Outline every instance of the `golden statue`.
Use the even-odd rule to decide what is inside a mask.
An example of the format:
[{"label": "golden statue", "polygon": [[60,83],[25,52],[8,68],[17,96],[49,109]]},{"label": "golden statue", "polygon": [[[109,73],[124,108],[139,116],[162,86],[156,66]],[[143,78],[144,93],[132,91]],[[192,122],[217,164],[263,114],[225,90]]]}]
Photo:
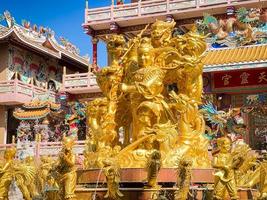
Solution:
[{"label": "golden statue", "polygon": [[190,158],[182,157],[179,161],[177,173],[177,185],[178,191],[175,192],[175,200],[186,200],[188,196],[190,187],[190,183],[192,174],[191,169],[192,171],[192,165],[193,163],[191,159]]},{"label": "golden statue", "polygon": [[108,190],[104,197],[105,198],[107,198],[115,200],[119,200],[123,195],[119,190],[120,174],[120,169],[114,161],[114,159],[110,158],[112,159],[107,159],[103,161],[103,164],[104,174],[106,177],[107,184]]},{"label": "golden statue", "polygon": [[[183,36],[172,36],[175,25],[174,21],[170,22],[156,21],[151,27],[151,37],[143,37],[148,26],[135,37],[127,42],[122,35],[114,35],[109,37],[108,50],[111,59],[109,65],[96,73],[98,83],[103,93],[104,97],[96,99],[89,103],[87,109],[88,121],[90,144],[95,146],[94,152],[86,151],[85,165],[96,159],[98,167],[103,167],[102,160],[112,155],[115,147],[119,145],[121,149],[116,155],[118,164],[121,168],[136,167],[145,167],[148,159],[153,150],[153,143],[158,141],[161,155],[162,167],[175,167],[176,161],[180,156],[186,155],[192,157],[193,167],[203,168],[210,167],[210,160],[208,154],[208,141],[203,135],[205,131],[205,125],[203,117],[197,106],[201,105],[202,85],[202,74],[203,64],[201,60],[206,49],[205,37],[197,34],[194,29]],[[177,85],[178,93],[168,89],[170,85]]]},{"label": "golden statue", "polygon": [[217,140],[217,143],[219,151],[213,158],[213,162],[212,165],[214,169],[215,167],[215,173],[214,194],[214,199],[219,199],[217,200],[225,199],[227,193],[227,191],[231,199],[238,199],[236,181],[235,172],[243,163],[243,158],[239,155],[238,154],[235,158],[231,152],[232,143],[229,137],[222,137]]},{"label": "golden statue", "polygon": [[34,181],[34,170],[30,167],[18,161],[14,160],[15,158],[16,152],[16,148],[12,147],[6,149],[4,155],[5,163],[0,169],[0,199],[7,200],[8,200],[8,194],[10,186],[12,182],[14,180],[21,191],[25,200],[31,200],[33,197],[28,189],[30,184]]},{"label": "golden statue", "polygon": [[126,85],[124,82],[121,86],[121,90],[125,93],[130,95],[131,108],[132,116],[132,126],[136,128],[134,128],[132,134],[133,142],[145,135],[147,127],[152,128],[154,124],[159,123],[161,119],[167,120],[167,116],[162,116],[165,114],[163,105],[165,105],[164,98],[161,94],[164,88],[162,83],[165,75],[165,71],[155,66],[153,61],[154,59],[153,47],[149,38],[142,38],[140,45],[138,49],[138,63],[140,69],[136,71],[132,81],[134,81],[132,85]]},{"label": "golden statue", "polygon": [[38,179],[40,183],[40,190],[42,193],[45,189],[46,184],[49,174],[52,169],[54,161],[50,156],[41,156],[40,161],[41,161],[40,165],[38,169]]},{"label": "golden statue", "polygon": [[37,165],[33,156],[27,156],[23,161],[25,165],[31,167],[32,170],[34,174],[33,173],[34,178],[33,176],[33,180],[30,184],[29,182],[28,188],[30,192],[31,196],[32,197],[36,197],[40,195],[39,193],[40,189],[40,182],[38,182],[38,177],[39,177],[38,173],[38,169]]},{"label": "golden statue", "polygon": [[164,46],[168,46],[172,38],[172,36],[173,30],[176,24],[174,21],[169,22],[165,22],[160,20],[156,20],[156,21],[151,27],[151,34],[152,44],[154,48],[160,48]]},{"label": "golden statue", "polygon": [[161,156],[160,151],[156,150],[154,150],[151,154],[147,164],[147,178],[148,184],[147,182],[146,188],[159,188],[158,184],[157,183],[157,178],[161,165]]},{"label": "golden statue", "polygon": [[258,199],[265,200],[263,199],[267,199],[267,153],[264,154],[264,159],[263,161],[260,165],[260,184],[259,184],[260,186],[259,191],[260,193]]},{"label": "golden statue", "polygon": [[70,137],[64,137],[63,140],[62,145],[62,149],[59,154],[59,157],[57,162],[52,170],[56,173],[56,180],[59,186],[59,194],[61,198],[61,199],[72,200],[76,199],[75,191],[76,187],[76,181],[77,177],[76,170],[75,161],[75,156],[72,151],[72,148],[74,144],[74,138]]},{"label": "golden statue", "polygon": [[[256,162],[256,159],[259,158],[258,156],[254,155],[253,157],[254,159],[252,160],[250,155],[248,160],[247,158],[245,161],[245,162],[250,163],[246,165],[248,169],[247,172],[241,175],[238,180],[238,183],[241,187],[246,188],[252,188],[256,186],[257,184],[259,187],[259,193],[257,199],[258,199],[262,200],[267,198],[267,153],[263,154],[263,160],[260,162]],[[246,158],[248,157],[246,154]]]}]

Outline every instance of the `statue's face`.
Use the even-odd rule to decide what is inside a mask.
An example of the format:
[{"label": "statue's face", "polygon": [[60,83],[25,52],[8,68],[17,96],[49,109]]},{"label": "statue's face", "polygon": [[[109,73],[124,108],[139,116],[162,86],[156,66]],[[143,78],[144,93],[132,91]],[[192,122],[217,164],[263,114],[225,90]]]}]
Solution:
[{"label": "statue's face", "polygon": [[7,151],[5,151],[4,155],[4,159],[9,159],[10,157],[10,153]]},{"label": "statue's face", "polygon": [[4,159],[8,159],[6,160],[14,158],[15,156],[13,152],[10,151],[12,150],[6,150],[4,154]]},{"label": "statue's face", "polygon": [[138,63],[139,63],[139,67],[143,68],[148,67],[150,67],[152,65],[153,61],[152,62],[153,58],[152,53],[150,52],[148,48],[146,48],[139,52]]},{"label": "statue's face", "polygon": [[161,46],[164,40],[165,40],[170,37],[171,37],[171,33],[168,29],[168,28],[163,25],[158,25],[154,27],[153,28],[151,32],[151,40],[154,48],[155,46],[156,48]]},{"label": "statue's face", "polygon": [[165,27],[161,26],[156,26],[155,28],[154,26],[154,30],[153,28],[151,34],[151,39],[156,40],[160,40],[164,33]]},{"label": "statue's face", "polygon": [[226,153],[230,151],[231,149],[231,145],[230,141],[226,140],[228,141],[226,141],[222,144],[221,151],[221,152]]}]

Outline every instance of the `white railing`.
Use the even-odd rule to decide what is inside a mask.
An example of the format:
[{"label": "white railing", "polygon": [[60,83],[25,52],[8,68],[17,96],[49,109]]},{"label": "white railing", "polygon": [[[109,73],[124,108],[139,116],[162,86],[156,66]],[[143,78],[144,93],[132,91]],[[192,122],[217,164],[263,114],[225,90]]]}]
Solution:
[{"label": "white railing", "polygon": [[[57,156],[62,147],[62,143],[60,142],[38,142],[34,141],[34,142],[21,143],[15,144],[0,144],[0,158],[2,158],[2,156],[6,148],[8,148],[14,146],[17,148],[17,153],[18,157],[22,156],[33,156],[37,158],[48,155],[53,157]],[[74,146],[73,148],[73,152],[77,155],[82,155],[84,150],[85,145],[85,141],[76,141]]]},{"label": "white railing", "polygon": [[69,89],[74,89],[91,88],[98,88],[97,82],[96,81],[96,77],[93,73],[89,72],[87,73],[82,73],[63,75],[63,85],[62,83],[63,90],[67,91]]},{"label": "white railing", "polygon": [[3,94],[21,94],[30,97],[30,98],[43,96],[48,95],[50,100],[55,100],[55,92],[42,88],[36,86],[32,84],[25,83],[17,79],[13,80],[5,81],[0,81],[0,95]]},{"label": "white railing", "polygon": [[218,5],[233,5],[245,3],[254,3],[252,2],[259,3],[267,0],[156,0],[142,1],[142,0],[136,3],[132,3],[121,5],[113,5],[105,7],[90,9],[85,9],[85,25],[89,25],[97,23],[103,21],[113,21],[117,19],[123,18],[127,19],[133,17],[143,17],[147,15],[170,14],[174,13],[178,11],[184,11],[192,9],[196,9],[200,8],[211,7]]}]

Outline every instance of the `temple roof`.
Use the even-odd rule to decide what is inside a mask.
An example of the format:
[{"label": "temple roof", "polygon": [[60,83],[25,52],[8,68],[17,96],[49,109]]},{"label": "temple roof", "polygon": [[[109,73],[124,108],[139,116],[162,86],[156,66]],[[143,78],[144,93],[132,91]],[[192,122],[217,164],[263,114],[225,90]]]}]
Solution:
[{"label": "temple roof", "polygon": [[40,119],[46,117],[48,114],[52,115],[56,113],[60,110],[61,106],[62,105],[58,104],[48,101],[42,101],[37,99],[35,100],[30,101],[32,102],[26,103],[22,106],[25,109],[17,108],[13,113],[14,117],[20,120],[31,120]]},{"label": "temple roof", "polygon": [[28,109],[41,109],[49,107],[51,110],[58,111],[60,109],[61,105],[59,104],[58,104],[48,101],[32,100],[34,101],[28,102],[30,103],[26,103],[21,107]]},{"label": "temple roof", "polygon": [[226,48],[214,49],[208,50],[206,55],[203,60],[204,65],[205,63],[205,68],[209,67],[218,66],[232,65],[243,64],[247,64],[258,63],[267,62],[267,46],[266,44],[264,45],[260,45],[246,46],[234,48]]},{"label": "temple roof", "polygon": [[26,111],[19,109],[13,112],[14,117],[20,120],[33,120],[40,119],[45,117],[50,113],[50,109],[48,108],[44,108],[46,109],[42,109],[28,110]]},{"label": "temple roof", "polygon": [[67,40],[61,37],[60,39],[61,43],[56,40],[54,34],[51,30],[47,28],[39,27],[39,30],[35,29],[31,27],[27,27],[26,24],[22,26],[16,23],[10,19],[10,13],[6,12],[4,13],[8,26],[4,26],[0,24],[0,41],[11,39],[23,44],[41,53],[60,59],[66,58],[76,62],[82,65],[89,66],[89,58],[84,57],[79,55],[79,51],[77,47],[76,47]]}]

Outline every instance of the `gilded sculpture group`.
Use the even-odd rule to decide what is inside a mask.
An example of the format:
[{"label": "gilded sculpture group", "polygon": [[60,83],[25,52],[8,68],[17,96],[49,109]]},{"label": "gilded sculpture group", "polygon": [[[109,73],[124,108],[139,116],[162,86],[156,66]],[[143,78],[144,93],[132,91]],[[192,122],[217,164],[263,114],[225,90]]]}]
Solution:
[{"label": "gilded sculpture group", "polygon": [[20,190],[25,200],[31,200],[35,198],[49,200],[74,200],[75,198],[76,179],[77,179],[76,173],[75,160],[75,156],[72,152],[72,147],[74,144],[73,138],[69,137],[64,137],[62,144],[62,149],[59,154],[57,161],[48,156],[42,156],[39,165],[34,157],[27,157],[22,161],[15,160],[16,152],[17,151],[15,147],[11,147],[7,149],[4,154],[5,163],[2,167],[0,164],[0,200],[9,200],[9,190],[12,183],[15,183]]},{"label": "gilded sculpture group", "polygon": [[[206,49],[205,37],[198,34],[193,30],[182,36],[173,37],[172,34],[175,26],[175,22],[156,21],[151,27],[151,37],[145,37],[147,27],[136,37],[126,42],[125,38],[121,35],[113,35],[108,38],[108,51],[111,59],[110,65],[97,72],[97,81],[105,97],[93,100],[88,106],[88,125],[91,129],[90,135],[91,141],[90,145],[94,145],[96,149],[97,159],[94,167],[101,167],[101,160],[105,159],[108,154],[113,154],[113,149],[119,146],[122,150],[115,155],[121,167],[145,167],[147,159],[154,149],[153,144],[159,142],[158,149],[161,153],[162,167],[173,167],[178,157],[185,154],[193,158],[193,167],[210,167],[210,162],[207,149],[208,140],[204,138],[205,123],[203,117],[198,108],[201,102],[202,90],[202,73],[203,65],[201,59]],[[178,93],[170,89],[173,85],[178,88]],[[93,154],[89,154],[88,161]]]},{"label": "gilded sculpture group", "polygon": [[[157,175],[161,167],[177,167],[178,160],[178,174],[176,199],[186,199],[189,192],[191,173],[191,168],[215,168],[214,199],[225,199],[227,192],[232,199],[237,199],[237,186],[251,187],[260,184],[260,198],[264,199],[266,195],[266,160],[260,163],[256,163],[257,155],[250,152],[249,147],[243,144],[237,144],[231,150],[232,144],[227,134],[218,140],[218,150],[211,163],[208,153],[208,140],[204,137],[205,123],[202,112],[198,109],[202,99],[202,76],[203,64],[201,60],[206,49],[205,37],[198,34],[194,28],[184,35],[172,37],[175,22],[156,21],[151,27],[151,36],[147,38],[147,27],[136,37],[128,41],[121,35],[113,35],[108,38],[108,51],[110,55],[110,66],[104,68],[96,73],[98,83],[105,97],[90,101],[87,108],[88,124],[90,128],[84,154],[85,160],[84,164],[86,168],[103,168],[107,181],[108,191],[106,196],[115,199],[119,198],[123,195],[119,190],[119,168],[148,168],[148,187],[157,187]],[[76,176],[75,157],[72,151],[74,140],[70,137],[64,137],[62,148],[56,161],[52,160],[48,157],[42,157],[40,166],[36,166],[33,157],[21,162],[15,160],[16,148],[8,148],[5,153],[5,164],[0,167],[0,199],[8,200],[8,191],[13,180],[20,189],[25,199],[31,199],[39,192],[45,191],[45,199],[75,199]]]}]

